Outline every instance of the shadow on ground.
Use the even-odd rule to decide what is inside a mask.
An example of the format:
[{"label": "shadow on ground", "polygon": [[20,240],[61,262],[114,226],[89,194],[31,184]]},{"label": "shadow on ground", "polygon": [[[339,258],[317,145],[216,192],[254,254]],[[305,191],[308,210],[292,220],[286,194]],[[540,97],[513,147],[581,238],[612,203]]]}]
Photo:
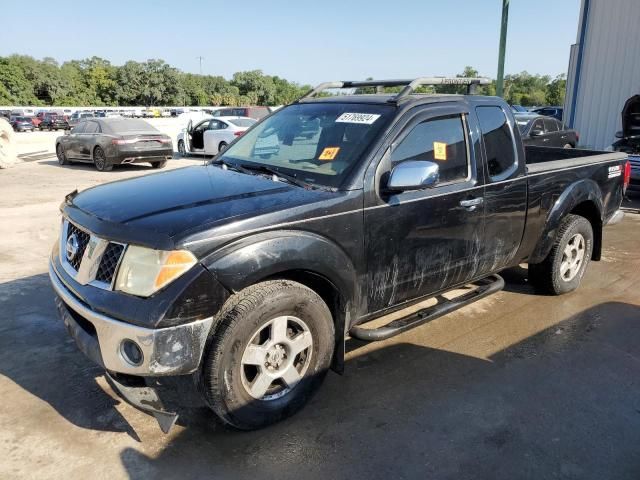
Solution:
[{"label": "shadow on ground", "polygon": [[[207,409],[192,409],[182,416],[183,428],[166,441],[158,428],[156,441],[141,445],[141,450],[159,452],[148,455],[132,447],[121,451],[121,460],[131,478],[309,478],[510,478],[640,478],[640,306],[611,302],[592,307],[534,336],[517,343],[487,359],[405,343],[381,343],[379,350],[362,352],[362,342],[349,342],[351,354],[343,377],[330,373],[319,393],[298,415],[284,422],[256,432],[238,432],[220,425]],[[57,319],[46,274],[0,285],[0,297],[3,307],[0,329],[0,373],[53,407],[61,416],[81,428],[136,434],[114,407],[116,402],[95,383],[101,372],[80,354]]]},{"label": "shadow on ground", "polygon": [[78,427],[100,431],[125,432],[138,440],[137,434],[114,407],[119,402],[108,396],[96,382],[96,378],[101,377],[104,371],[92,364],[80,353],[58,318],[53,300],[54,296],[46,273],[22,279],[0,284],[0,368],[0,373],[53,407],[61,416]]}]

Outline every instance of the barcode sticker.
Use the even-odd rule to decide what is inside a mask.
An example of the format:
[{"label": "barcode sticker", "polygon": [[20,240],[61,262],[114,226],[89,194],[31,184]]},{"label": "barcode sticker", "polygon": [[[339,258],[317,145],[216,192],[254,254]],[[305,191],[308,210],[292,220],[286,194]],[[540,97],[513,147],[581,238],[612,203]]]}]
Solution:
[{"label": "barcode sticker", "polygon": [[336,119],[335,123],[344,123],[367,124],[369,125],[374,123],[380,116],[379,114],[357,113],[344,113]]}]

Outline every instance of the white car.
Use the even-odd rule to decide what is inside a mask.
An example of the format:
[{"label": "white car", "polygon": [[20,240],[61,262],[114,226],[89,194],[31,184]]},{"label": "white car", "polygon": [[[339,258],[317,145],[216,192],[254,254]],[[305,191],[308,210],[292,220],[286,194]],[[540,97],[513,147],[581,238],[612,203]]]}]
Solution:
[{"label": "white car", "polygon": [[236,117],[229,116],[225,117],[208,118],[195,123],[190,120],[186,128],[183,129],[177,138],[178,151],[182,155],[196,154],[197,155],[215,155],[225,148],[239,136],[256,123],[256,120],[248,117]]}]

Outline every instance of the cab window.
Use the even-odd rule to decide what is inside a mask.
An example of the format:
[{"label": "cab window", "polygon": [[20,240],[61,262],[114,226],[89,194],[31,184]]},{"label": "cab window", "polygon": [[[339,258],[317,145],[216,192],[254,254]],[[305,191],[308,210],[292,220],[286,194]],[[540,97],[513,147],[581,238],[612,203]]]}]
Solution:
[{"label": "cab window", "polygon": [[558,122],[555,119],[549,118],[548,119],[544,119],[545,132],[549,133],[558,131],[559,130],[558,126]]},{"label": "cab window", "polygon": [[463,118],[459,115],[434,119],[422,122],[415,126],[410,132],[396,147],[391,154],[391,162],[393,166],[404,161],[419,160],[434,162],[439,166],[439,183],[448,183],[462,181],[468,178],[469,165],[465,138]]},{"label": "cab window", "polygon": [[514,173],[517,167],[515,149],[511,130],[508,124],[505,112],[499,106],[477,106],[476,111],[482,132],[484,145],[486,156],[486,161],[490,177],[492,181],[499,181],[507,178]]}]

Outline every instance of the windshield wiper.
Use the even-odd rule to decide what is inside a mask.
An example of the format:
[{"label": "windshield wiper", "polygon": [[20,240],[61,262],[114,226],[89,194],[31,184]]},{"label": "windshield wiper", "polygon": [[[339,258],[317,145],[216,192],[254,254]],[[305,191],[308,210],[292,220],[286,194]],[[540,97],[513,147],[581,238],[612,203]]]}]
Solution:
[{"label": "windshield wiper", "polygon": [[212,161],[211,164],[216,165],[221,165],[227,169],[236,171],[242,173],[252,175],[254,174],[239,164],[237,163],[231,163],[221,158]]},{"label": "windshield wiper", "polygon": [[246,165],[242,167],[246,170],[250,170],[258,172],[262,172],[267,173],[273,176],[279,180],[283,180],[293,185],[301,187],[306,189],[315,188],[315,186],[311,184],[298,179],[295,176],[284,173],[265,165]]}]

